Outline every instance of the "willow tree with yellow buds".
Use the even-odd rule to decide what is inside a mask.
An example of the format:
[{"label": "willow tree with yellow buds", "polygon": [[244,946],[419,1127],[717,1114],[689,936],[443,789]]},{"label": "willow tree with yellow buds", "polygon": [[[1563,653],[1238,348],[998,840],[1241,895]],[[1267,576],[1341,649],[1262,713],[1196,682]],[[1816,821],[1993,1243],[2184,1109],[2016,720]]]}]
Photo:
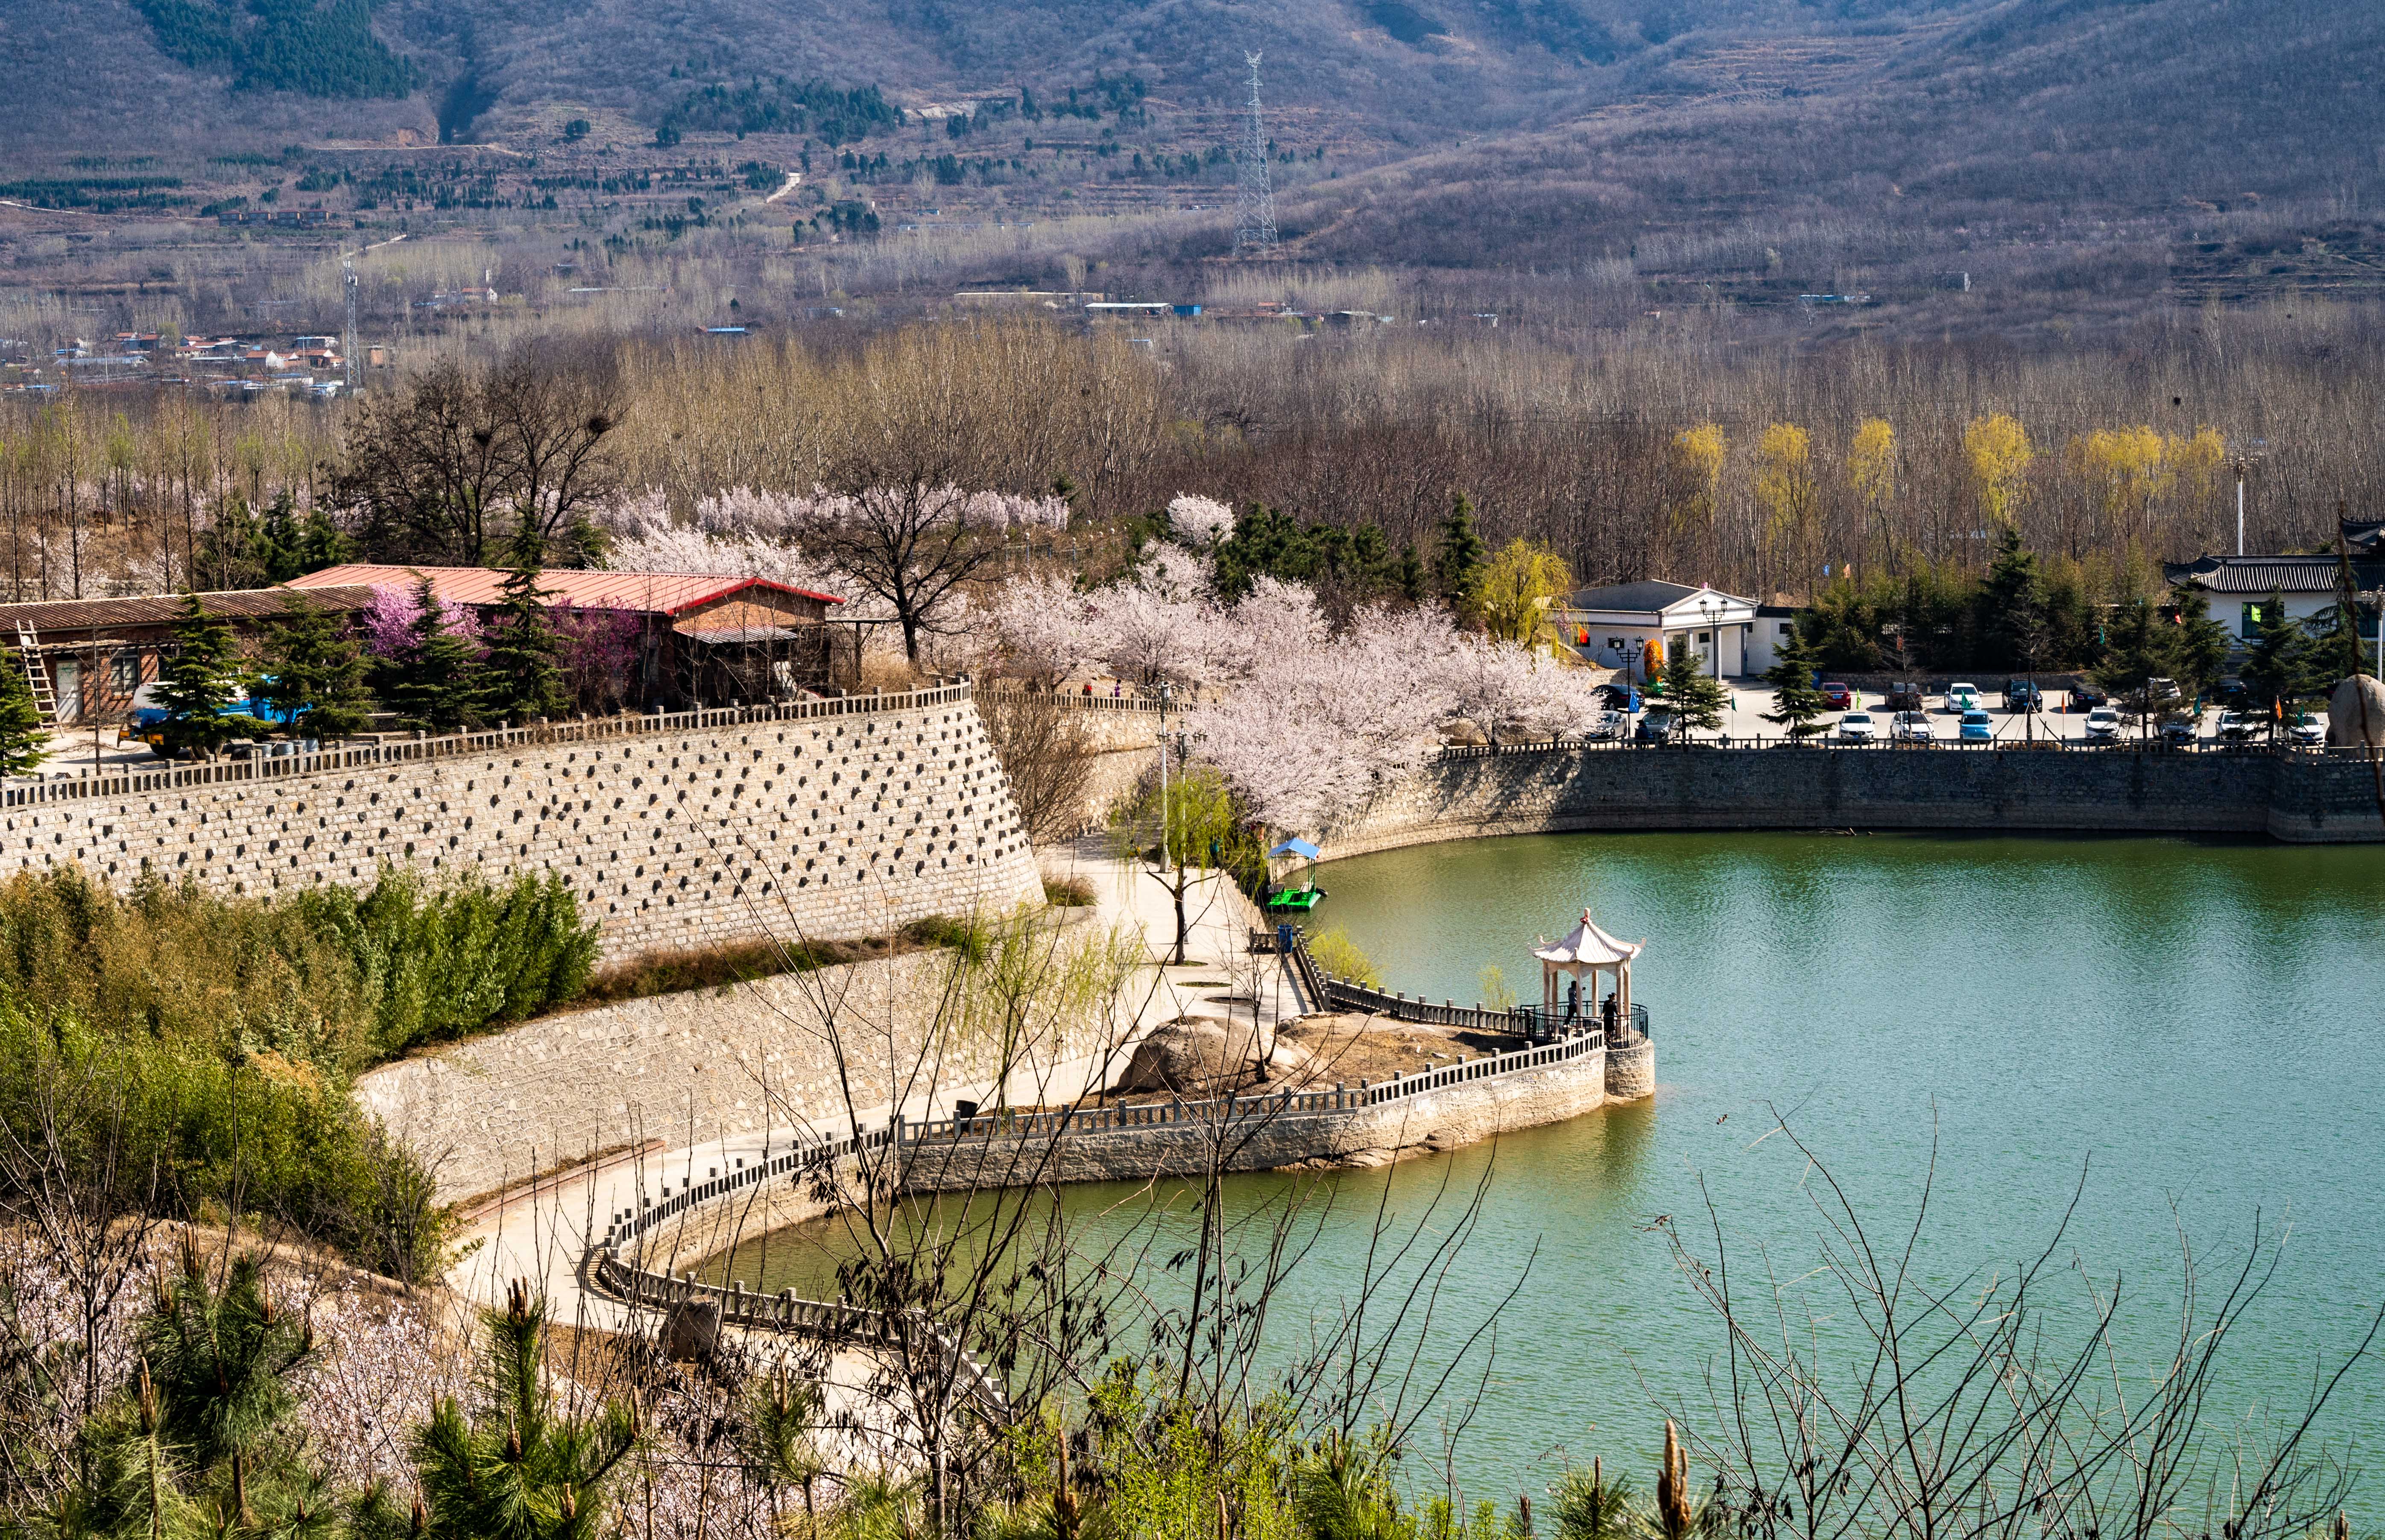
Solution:
[{"label": "willow tree with yellow buds", "polygon": [[2028,494],[2027,472],[2035,456],[2024,427],[2008,414],[1998,413],[1972,420],[1964,434],[1964,453],[1972,486],[1990,522],[1999,528],[2013,525]]},{"label": "willow tree with yellow buds", "polygon": [[1482,570],[1476,607],[1489,633],[1499,640],[1520,644],[1535,643],[1548,631],[1555,604],[1572,589],[1572,577],[1567,563],[1544,542],[1517,538],[1499,550]]},{"label": "willow tree with yellow buds", "polygon": [[1883,417],[1870,417],[1859,423],[1850,441],[1846,460],[1847,481],[1863,511],[1864,528],[1856,542],[1868,558],[1873,531],[1878,530],[1881,545],[1889,545],[1888,513],[1896,494],[1898,441],[1892,425]]},{"label": "willow tree with yellow buds", "polygon": [[1719,488],[1729,444],[1720,427],[1709,421],[1678,432],[1671,441],[1668,458],[1678,489],[1671,508],[1674,533],[1682,536],[1701,535],[1712,529],[1717,514]]},{"label": "willow tree with yellow buds", "polygon": [[1793,423],[1772,423],[1759,441],[1755,497],[1765,511],[1764,547],[1778,578],[1784,571],[1799,580],[1810,575],[1818,530],[1818,501],[1813,468],[1810,434]]}]

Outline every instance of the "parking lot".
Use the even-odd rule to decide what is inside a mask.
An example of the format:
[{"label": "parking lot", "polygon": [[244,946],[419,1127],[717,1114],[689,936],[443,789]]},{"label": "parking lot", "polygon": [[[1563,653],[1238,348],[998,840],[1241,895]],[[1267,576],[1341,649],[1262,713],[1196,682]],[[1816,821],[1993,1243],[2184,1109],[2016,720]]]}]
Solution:
[{"label": "parking lot", "polygon": [[[1982,690],[1978,706],[1989,714],[1992,741],[2019,743],[2030,739],[2056,738],[2067,745],[2088,746],[2086,708],[2072,709],[2068,693],[2054,689],[2046,692],[2045,709],[2035,714],[2005,711],[2000,690]],[[1786,736],[1784,728],[1762,718],[1772,707],[1772,692],[1759,679],[1722,680],[1731,698],[1719,732],[1692,732],[1689,736],[1695,740],[1776,741]],[[1959,713],[1950,710],[1942,693],[1925,695],[1925,705],[1936,742],[1942,747],[1956,741]],[[1883,691],[1855,691],[1856,708],[1871,714],[1879,739],[1888,740],[1892,716]],[[2219,711],[2206,707],[2197,726],[2198,741],[2216,743]],[[1818,741],[1833,741],[1842,711],[1829,710],[1816,721],[1823,730]],[[2121,742],[2138,742],[2141,728],[2124,723]]]}]

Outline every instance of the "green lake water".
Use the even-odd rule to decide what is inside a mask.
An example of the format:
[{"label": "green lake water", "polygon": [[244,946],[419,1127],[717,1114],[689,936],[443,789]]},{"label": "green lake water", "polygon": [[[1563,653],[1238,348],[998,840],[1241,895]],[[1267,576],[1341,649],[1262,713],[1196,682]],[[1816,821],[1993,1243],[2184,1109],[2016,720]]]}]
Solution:
[{"label": "green lake water", "polygon": [[[1479,1224],[1453,1270],[1430,1352],[1453,1350],[1460,1327],[1530,1271],[1498,1324],[1496,1358],[1455,1464],[1473,1495],[1537,1490],[1561,1455],[1603,1455],[1648,1477],[1657,1434],[1651,1393],[1695,1399],[1721,1335],[1669,1263],[1655,1218],[1702,1224],[1707,1194],[1742,1250],[1767,1244],[1792,1276],[1813,1265],[1817,1222],[1800,1186],[1813,1174],[1785,1138],[1760,1139],[1779,1110],[1884,1230],[1908,1215],[1937,1144],[1934,1220],[1923,1271],[1942,1280],[2041,1250],[2085,1173],[2064,1251],[2100,1284],[2123,1279],[2123,1377],[2147,1372],[2170,1348],[2181,1225],[2213,1273],[2238,1261],[2256,1225],[2291,1230],[2281,1269],[2236,1341],[2208,1410],[2228,1422],[2290,1410],[2320,1355],[2349,1344],[2385,1291],[2385,850],[2187,840],[1702,834],[1530,837],[1448,843],[1325,864],[1314,927],[1345,926],[1395,989],[1470,1002],[1485,963],[1536,995],[1535,937],[1560,934],[1587,904],[1609,932],[1649,942],[1633,989],[1653,1015],[1658,1096],[1452,1155],[1333,1178],[1332,1206],[1276,1318],[1289,1337],[1334,1307],[1357,1275],[1374,1201],[1421,1216],[1437,1190],[1492,1174]],[[2358,1369],[2326,1427],[2362,1463],[2385,1443],[2385,1367]],[[1096,1231],[1150,1205],[1115,1188],[1081,1187],[1064,1198]],[[780,1237],[763,1286],[818,1285],[819,1253]],[[1237,1178],[1236,1201],[1255,1206],[1284,1194],[1285,1177]],[[2385,1519],[2385,1480],[2366,1480],[2359,1509]]]}]

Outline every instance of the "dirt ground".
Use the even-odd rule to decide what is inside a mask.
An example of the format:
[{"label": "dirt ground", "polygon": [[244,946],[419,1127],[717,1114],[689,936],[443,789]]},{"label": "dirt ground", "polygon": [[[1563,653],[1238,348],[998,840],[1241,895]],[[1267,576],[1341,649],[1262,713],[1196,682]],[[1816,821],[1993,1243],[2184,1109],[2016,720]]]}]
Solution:
[{"label": "dirt ground", "polygon": [[[1392,1078],[1526,1046],[1522,1037],[1400,1022],[1363,1012],[1304,1017],[1279,1026],[1275,1059],[1264,1073],[1245,1076],[1233,1089],[1245,1092],[1280,1092],[1288,1088],[1330,1090],[1337,1083],[1355,1088],[1362,1082],[1380,1084]],[[1180,1093],[1160,1092],[1093,1096],[1080,1104],[1084,1107],[1164,1104],[1183,1096],[1223,1094],[1227,1087],[1213,1089],[1187,1087]]]}]

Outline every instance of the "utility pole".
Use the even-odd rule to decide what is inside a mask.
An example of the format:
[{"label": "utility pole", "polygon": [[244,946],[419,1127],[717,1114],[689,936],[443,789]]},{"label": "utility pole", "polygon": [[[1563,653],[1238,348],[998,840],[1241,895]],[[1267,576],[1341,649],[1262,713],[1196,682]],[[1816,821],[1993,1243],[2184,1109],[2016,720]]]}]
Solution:
[{"label": "utility pole", "polygon": [[358,282],[353,253],[343,258],[345,315],[345,329],[343,342],[345,392],[353,396],[357,383],[357,355],[358,342],[357,319]]},{"label": "utility pole", "polygon": [[1259,68],[1261,53],[1246,53],[1250,85],[1246,138],[1242,150],[1235,241],[1237,257],[1273,255],[1279,240],[1273,212],[1267,141],[1263,123]]}]

